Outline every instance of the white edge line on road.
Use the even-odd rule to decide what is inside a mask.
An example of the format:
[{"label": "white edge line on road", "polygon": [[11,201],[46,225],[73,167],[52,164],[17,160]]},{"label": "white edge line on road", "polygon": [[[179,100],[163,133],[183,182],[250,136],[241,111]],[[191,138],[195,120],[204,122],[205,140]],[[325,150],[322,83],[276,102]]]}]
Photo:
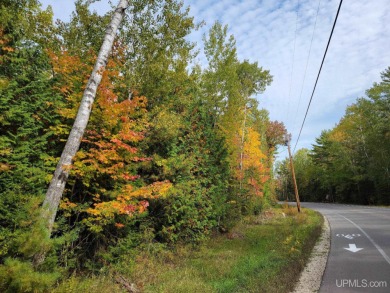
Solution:
[{"label": "white edge line on road", "polygon": [[338,215],[342,217],[351,223],[356,227],[367,237],[380,253],[389,264],[390,264],[390,259],[388,255],[383,250],[363,229],[355,223],[349,219],[339,214]]}]

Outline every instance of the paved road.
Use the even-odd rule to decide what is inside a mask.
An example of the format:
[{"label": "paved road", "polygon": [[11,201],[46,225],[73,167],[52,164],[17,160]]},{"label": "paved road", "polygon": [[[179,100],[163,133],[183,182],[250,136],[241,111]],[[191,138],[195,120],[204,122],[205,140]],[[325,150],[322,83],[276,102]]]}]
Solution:
[{"label": "paved road", "polygon": [[302,207],[307,207],[321,212],[328,220],[331,228],[331,247],[327,264],[320,289],[320,293],[331,292],[379,292],[390,292],[390,209],[336,204],[306,203],[302,203]]}]

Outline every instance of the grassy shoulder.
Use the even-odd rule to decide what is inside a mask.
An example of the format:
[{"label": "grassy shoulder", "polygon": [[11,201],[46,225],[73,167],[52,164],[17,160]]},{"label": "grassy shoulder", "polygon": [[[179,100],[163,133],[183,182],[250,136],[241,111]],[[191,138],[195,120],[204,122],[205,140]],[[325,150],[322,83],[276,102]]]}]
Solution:
[{"label": "grassy shoulder", "polygon": [[[196,248],[189,246],[178,247],[173,251],[153,247],[148,251],[138,254],[135,259],[135,263],[130,264],[123,263],[125,275],[121,275],[123,282],[117,280],[117,284],[99,278],[84,283],[85,287],[99,286],[100,292],[122,292],[134,284],[126,280],[131,280],[141,292],[234,292],[290,292],[298,278],[300,272],[304,266],[317,239],[321,232],[322,218],[319,214],[311,210],[303,209],[299,215],[293,207],[284,206],[265,211],[261,215],[248,217],[236,226],[230,233],[214,237]],[[58,292],[70,287],[72,283],[67,282],[58,288]],[[74,280],[74,289],[81,290],[80,284]]]}]

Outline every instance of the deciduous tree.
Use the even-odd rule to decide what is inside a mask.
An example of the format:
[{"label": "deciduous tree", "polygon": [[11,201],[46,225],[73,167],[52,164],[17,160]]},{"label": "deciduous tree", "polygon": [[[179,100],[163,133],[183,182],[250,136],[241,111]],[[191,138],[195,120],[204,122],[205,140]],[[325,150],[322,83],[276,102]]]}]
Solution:
[{"label": "deciduous tree", "polygon": [[110,24],[106,31],[106,33],[94,67],[84,92],[83,98],[80,104],[79,110],[63,151],[59,162],[54,173],[53,178],[48,189],[42,208],[42,215],[47,221],[48,232],[51,232],[57,211],[69,173],[74,157],[78,149],[89,119],[97,89],[102,77],[102,73],[106,65],[115,38],[116,32],[124,16],[126,10],[129,4],[127,0],[121,0],[118,5],[113,16]]}]

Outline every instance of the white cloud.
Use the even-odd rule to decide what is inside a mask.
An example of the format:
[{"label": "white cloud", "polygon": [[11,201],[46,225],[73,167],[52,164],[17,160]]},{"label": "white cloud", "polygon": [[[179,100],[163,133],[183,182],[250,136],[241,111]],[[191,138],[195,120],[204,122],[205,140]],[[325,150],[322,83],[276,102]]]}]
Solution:
[{"label": "white cloud", "polygon": [[[304,85],[300,99],[303,79],[318,5],[317,0],[184,0],[184,5],[191,7],[190,14],[195,17],[196,22],[204,20],[207,24],[198,32],[194,32],[190,37],[202,47],[202,37],[217,19],[229,27],[229,33],[234,35],[236,39],[238,58],[258,62],[264,68],[270,70],[275,79],[266,92],[258,97],[262,106],[268,109],[272,119],[283,121],[292,134],[294,145],[311,94],[340,0],[321,0],[320,8]],[[390,2],[386,0],[356,0],[352,1],[344,1],[328,53],[298,147],[309,147],[320,134],[322,130],[332,128],[344,114],[346,106],[365,93],[374,81],[379,81],[380,73],[390,65],[390,21]],[[73,1],[65,1],[43,0],[44,4],[52,4],[57,17],[70,14],[74,7]],[[298,27],[295,44],[294,67],[293,62],[294,37],[296,29],[297,6],[299,2]],[[95,4],[97,10],[110,8],[102,1]],[[204,62],[204,56],[200,55],[197,62]],[[292,65],[293,71],[290,96],[290,84]]]},{"label": "white cloud", "polygon": [[[269,110],[272,119],[283,121],[293,136],[293,143],[297,137],[315,81],[337,10],[339,1],[333,0],[321,1],[312,47],[303,89],[302,84],[315,20],[317,12],[318,1],[308,0],[299,0],[298,27],[296,38],[293,74],[290,94],[290,85],[295,36],[298,0],[286,0],[242,1],[226,0],[215,2],[210,0],[210,7],[199,14],[197,8],[199,0],[184,1],[191,6],[197,20],[207,19],[207,27],[202,30],[206,31],[217,18],[224,24],[228,24],[230,31],[236,38],[239,58],[258,62],[263,67],[270,70],[274,78],[273,84],[259,98],[261,105]],[[379,79],[380,72],[390,65],[390,56],[388,52],[390,45],[390,2],[386,0],[378,0],[370,1],[356,0],[354,1],[344,1],[317,87],[298,147],[309,147],[320,134],[322,130],[332,128],[343,115],[346,107],[358,97],[363,96],[366,89]],[[203,0],[203,6],[207,6]]]}]

